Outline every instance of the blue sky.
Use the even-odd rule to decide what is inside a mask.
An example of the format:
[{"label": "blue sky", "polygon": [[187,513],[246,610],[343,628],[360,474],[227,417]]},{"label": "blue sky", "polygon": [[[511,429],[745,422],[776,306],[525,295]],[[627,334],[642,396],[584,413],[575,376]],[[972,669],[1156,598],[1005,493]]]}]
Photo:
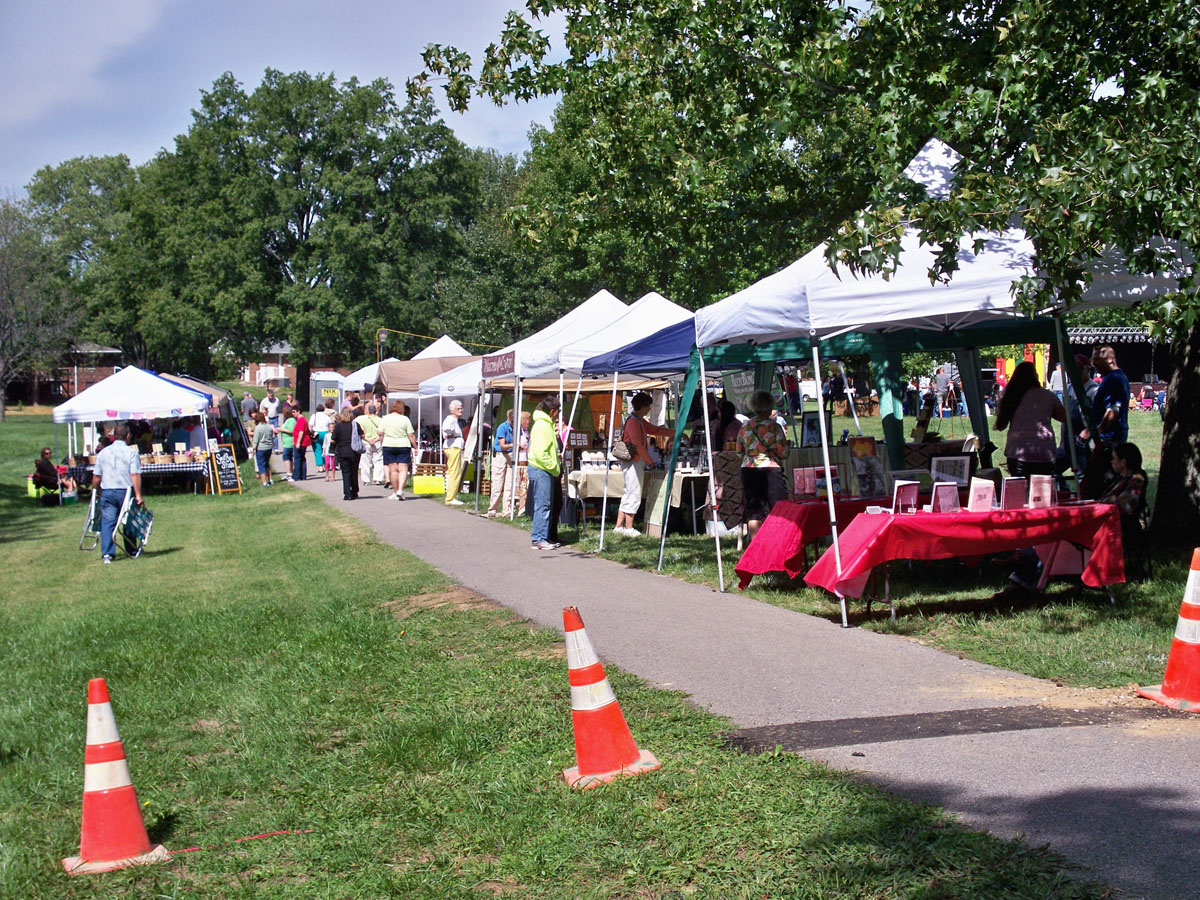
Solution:
[{"label": "blue sky", "polygon": [[[499,35],[506,11],[524,4],[519,0],[450,0],[347,3],[269,0],[111,0],[101,3],[73,0],[0,0],[0,32],[7,37],[0,59],[0,195],[19,194],[38,169],[78,156],[125,153],[135,165],[143,162],[187,130],[201,92],[229,70],[249,89],[258,84],[265,69],[334,73],[339,80],[387,78],[402,97],[404,81],[421,68],[420,51],[429,43],[452,44],[476,55]],[[526,150],[530,123],[549,124],[553,101],[497,107],[478,100],[467,114],[446,113],[446,121],[466,144],[513,152]]]}]

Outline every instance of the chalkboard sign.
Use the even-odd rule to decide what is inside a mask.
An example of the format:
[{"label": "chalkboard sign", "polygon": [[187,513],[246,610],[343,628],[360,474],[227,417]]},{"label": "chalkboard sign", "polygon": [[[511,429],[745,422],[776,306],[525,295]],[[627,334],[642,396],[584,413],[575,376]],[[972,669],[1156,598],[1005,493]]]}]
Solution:
[{"label": "chalkboard sign", "polygon": [[210,457],[218,493],[241,493],[242,488],[238,466],[233,444],[219,444]]}]

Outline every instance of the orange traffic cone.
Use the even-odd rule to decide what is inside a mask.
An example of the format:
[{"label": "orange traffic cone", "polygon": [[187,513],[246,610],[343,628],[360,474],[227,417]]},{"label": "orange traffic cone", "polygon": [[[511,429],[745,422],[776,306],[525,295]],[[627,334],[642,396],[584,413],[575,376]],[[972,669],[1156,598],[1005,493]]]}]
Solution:
[{"label": "orange traffic cone", "polygon": [[622,775],[637,775],[660,768],[661,764],[650,752],[638,750],[601,664],[585,631],[578,609],[572,605],[563,610],[577,765],[562,772],[569,786],[584,789],[608,782]]},{"label": "orange traffic cone", "polygon": [[1137,688],[1137,694],[1177,710],[1200,712],[1200,548],[1193,553],[1190,569],[1162,684],[1151,688]]},{"label": "orange traffic cone", "polygon": [[102,872],[134,865],[167,860],[170,854],[160,845],[151,845],[142,818],[123,747],[113,715],[105,679],[89,680],[80,856],[63,859],[63,864],[68,874]]}]

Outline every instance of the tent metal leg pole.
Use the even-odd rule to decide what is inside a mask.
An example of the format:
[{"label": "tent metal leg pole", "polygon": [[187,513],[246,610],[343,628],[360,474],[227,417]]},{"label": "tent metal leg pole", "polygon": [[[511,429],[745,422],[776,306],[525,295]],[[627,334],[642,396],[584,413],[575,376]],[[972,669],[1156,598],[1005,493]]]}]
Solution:
[{"label": "tent metal leg pole", "polygon": [[477,397],[476,413],[476,420],[478,424],[478,429],[476,433],[475,448],[475,514],[479,515],[480,497],[482,482],[482,472],[481,468],[482,458],[482,442],[481,438],[484,421],[484,394],[481,388]]},{"label": "tent metal leg pole", "polygon": [[[1071,379],[1068,374],[1065,339],[1060,315],[1055,315],[1054,319],[1058,349],[1059,361],[1063,375],[1064,398],[1066,402],[1067,421],[1065,428],[1067,435],[1066,441],[1075,482],[1074,497],[1081,497],[1081,482],[1075,437],[1071,426],[1070,403],[1067,391],[1068,385],[1072,385],[1072,394],[1075,379]],[[1082,405],[1077,396],[1077,403]]]},{"label": "tent metal leg pole", "polygon": [[521,414],[521,404],[522,400],[520,380],[514,375],[514,415],[515,429],[513,477],[510,501],[510,521],[515,521],[516,513],[517,481],[518,483],[520,448],[521,428],[520,424]]},{"label": "tent metal leg pole", "polygon": [[609,493],[608,489],[610,452],[612,447],[616,410],[616,402],[618,383],[618,373],[614,372],[609,416],[607,441],[604,453],[604,489],[600,523],[600,538],[597,552],[603,552],[606,522],[607,504]]},{"label": "tent metal leg pole", "polygon": [[[680,383],[678,392],[673,386],[668,389],[668,412],[673,410],[678,411],[675,420],[670,424],[677,429],[679,422],[678,417],[684,413],[679,408],[682,402],[682,394],[684,383]],[[668,493],[663,516],[663,527],[660,537],[660,545],[656,571],[661,572],[665,556],[666,522],[668,515],[669,497]],[[673,440],[671,454],[667,457],[668,477],[673,473],[677,450],[675,442]],[[693,507],[693,522],[695,511]]]},{"label": "tent metal leg pole", "polygon": [[[208,419],[207,410],[201,415],[201,427],[204,441],[203,448],[207,453],[208,447],[208,430],[207,425]],[[208,479],[210,486],[210,492],[214,494],[218,494],[215,476],[215,466],[210,464],[208,467]]]},{"label": "tent metal leg pole", "polygon": [[[713,461],[711,428],[707,425],[711,421],[707,395],[707,378],[703,353],[701,349],[699,355],[700,385],[704,420],[706,424],[705,431],[705,441],[707,460],[709,471],[709,487],[711,508],[715,511],[717,507]],[[725,592],[719,528],[717,526],[718,521],[714,514],[714,535],[720,592]]]},{"label": "tent metal leg pole", "polygon": [[[833,482],[829,452],[829,437],[826,426],[825,416],[823,412],[817,416],[821,435],[823,459],[827,490],[827,498],[831,527],[832,545],[837,573],[840,577],[842,570],[835,499],[832,489]],[[842,627],[848,627],[847,604],[844,595],[840,600],[841,605]],[[819,372],[819,351],[814,334],[812,349],[813,354],[814,370]]]},{"label": "tent metal leg pole", "polygon": [[[855,424],[858,436],[862,436],[862,429],[856,409],[855,400],[855,395],[847,392],[848,402]],[[839,359],[838,365],[844,387],[848,385],[848,380],[843,362]]]}]

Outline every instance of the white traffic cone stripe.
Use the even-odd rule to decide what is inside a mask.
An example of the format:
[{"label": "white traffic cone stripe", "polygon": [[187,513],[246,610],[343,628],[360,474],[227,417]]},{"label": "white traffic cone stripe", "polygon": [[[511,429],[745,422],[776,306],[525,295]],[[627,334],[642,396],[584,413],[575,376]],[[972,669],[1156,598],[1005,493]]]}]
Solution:
[{"label": "white traffic cone stripe", "polygon": [[84,792],[100,791],[133,785],[126,758],[109,762],[85,764],[84,770]]},{"label": "white traffic cone stripe", "polygon": [[590,685],[578,686],[571,686],[571,708],[575,711],[592,711],[616,702],[616,698],[607,678]]},{"label": "white traffic cone stripe", "polygon": [[87,744],[103,744],[115,742],[120,740],[119,734],[110,702],[88,704],[86,739]]},{"label": "white traffic cone stripe", "polygon": [[1175,639],[1188,644],[1200,644],[1200,620],[1185,618],[1181,616],[1178,620],[1177,628],[1174,635]]},{"label": "white traffic cone stripe", "polygon": [[1192,605],[1200,606],[1200,570],[1194,569],[1190,569],[1188,578],[1186,583],[1183,602]]},{"label": "white traffic cone stripe", "polygon": [[585,630],[565,632],[568,669],[580,669],[600,662]]}]

